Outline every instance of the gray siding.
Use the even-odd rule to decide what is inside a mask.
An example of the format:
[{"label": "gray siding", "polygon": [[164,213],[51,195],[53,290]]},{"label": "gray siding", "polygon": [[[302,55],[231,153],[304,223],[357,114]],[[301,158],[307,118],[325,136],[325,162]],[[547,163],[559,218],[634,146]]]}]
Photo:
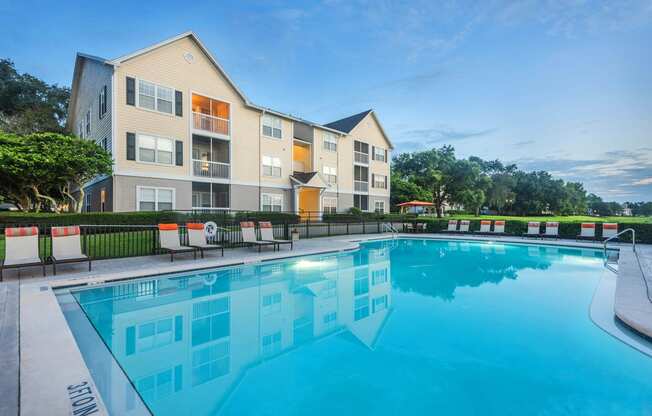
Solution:
[{"label": "gray siding", "polygon": [[192,182],[176,180],[126,176],[116,175],[114,178],[114,209],[116,212],[137,211],[137,187],[142,186],[170,188],[175,189],[175,209],[180,210],[192,210]]},{"label": "gray siding", "polygon": [[[101,194],[103,188],[105,191],[105,198],[104,211],[109,212],[113,211],[113,177],[109,177],[99,181],[89,186],[84,189],[85,194],[83,202],[83,211],[88,212],[98,212],[102,211]],[[86,200],[88,194],[90,197],[90,210],[87,210]]]}]

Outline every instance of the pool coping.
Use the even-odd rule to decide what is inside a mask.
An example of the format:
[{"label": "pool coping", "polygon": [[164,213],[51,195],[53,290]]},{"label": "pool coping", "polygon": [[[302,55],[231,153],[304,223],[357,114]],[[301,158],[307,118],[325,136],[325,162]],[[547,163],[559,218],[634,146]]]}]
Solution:
[{"label": "pool coping", "polygon": [[[71,398],[67,388],[84,383],[92,391],[97,391],[91,376],[54,293],[58,289],[101,284],[182,272],[187,272],[258,263],[289,258],[357,250],[361,242],[396,238],[407,238],[480,242],[496,242],[513,244],[601,249],[602,244],[591,242],[577,242],[566,240],[544,240],[515,237],[438,234],[386,234],[353,235],[305,240],[320,240],[324,243],[318,248],[290,251],[268,252],[253,256],[246,256],[240,262],[229,259],[212,259],[193,262],[180,262],[137,271],[110,272],[92,276],[42,281],[28,281],[21,284],[20,297],[20,415],[40,414],[57,415],[72,415]],[[96,397],[97,411],[94,415],[108,414],[98,393]],[[53,362],[61,365],[52,366]]]}]

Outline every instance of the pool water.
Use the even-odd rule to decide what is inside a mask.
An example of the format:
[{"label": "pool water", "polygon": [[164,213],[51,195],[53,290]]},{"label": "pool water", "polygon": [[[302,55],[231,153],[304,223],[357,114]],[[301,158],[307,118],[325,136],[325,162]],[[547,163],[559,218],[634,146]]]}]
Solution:
[{"label": "pool water", "polygon": [[[434,414],[445,415],[550,415],[554,414],[619,415],[652,414],[652,358],[633,349],[599,329],[588,317],[592,296],[604,269],[600,252],[570,248],[408,239],[365,243],[360,250],[128,282],[71,292],[75,299],[153,415],[362,415]],[[124,388],[109,388],[117,371],[92,371],[108,364],[96,358],[89,366],[104,398],[134,395]],[[127,397],[113,414],[135,413],[136,397]],[[78,325],[69,320],[79,343]]]}]

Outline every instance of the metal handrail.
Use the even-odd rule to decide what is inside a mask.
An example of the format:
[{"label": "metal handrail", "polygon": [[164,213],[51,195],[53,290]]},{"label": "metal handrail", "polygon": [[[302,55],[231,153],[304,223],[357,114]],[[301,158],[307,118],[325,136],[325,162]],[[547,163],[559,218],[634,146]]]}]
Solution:
[{"label": "metal handrail", "polygon": [[398,232],[394,226],[390,223],[382,223],[383,232],[384,231],[388,231],[392,233],[392,237],[395,238]]},{"label": "metal handrail", "polygon": [[628,228],[606,239],[603,243],[603,253],[606,260],[607,256],[607,243],[612,240],[627,232],[631,232],[632,234],[632,248],[635,253],[636,251],[636,237],[635,230],[632,228]]}]

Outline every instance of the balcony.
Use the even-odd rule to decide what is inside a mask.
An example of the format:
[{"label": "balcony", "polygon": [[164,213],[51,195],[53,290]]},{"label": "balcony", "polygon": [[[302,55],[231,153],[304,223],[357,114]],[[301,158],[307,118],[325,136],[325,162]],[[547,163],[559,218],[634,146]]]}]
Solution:
[{"label": "balcony", "polygon": [[226,136],[230,136],[230,121],[226,119],[201,113],[193,112],[193,128],[199,130],[206,131],[211,133],[218,134]]},{"label": "balcony", "polygon": [[354,190],[357,192],[368,192],[369,185],[368,182],[355,180],[354,183]]},{"label": "balcony", "polygon": [[230,179],[230,164],[226,163],[207,161],[203,160],[199,160],[193,159],[193,175],[197,177],[211,178],[226,179]]},{"label": "balcony", "polygon": [[369,162],[369,157],[368,153],[358,152],[359,151],[354,151],[354,161],[357,163],[368,164]]}]

